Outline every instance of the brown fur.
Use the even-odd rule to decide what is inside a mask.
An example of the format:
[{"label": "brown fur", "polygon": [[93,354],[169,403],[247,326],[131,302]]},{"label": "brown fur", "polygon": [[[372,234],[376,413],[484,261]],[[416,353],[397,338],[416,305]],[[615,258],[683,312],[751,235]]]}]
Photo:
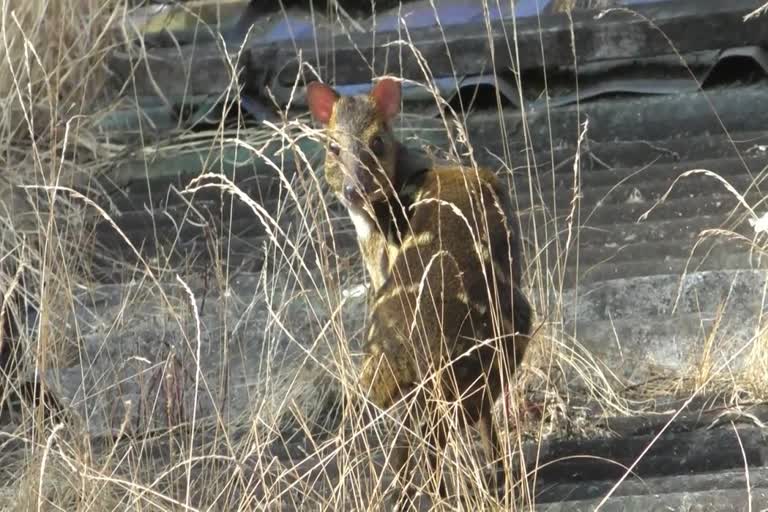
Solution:
[{"label": "brown fur", "polygon": [[[498,184],[490,172],[482,170],[477,172],[449,167],[435,169],[425,175],[421,190],[416,194],[409,229],[402,246],[397,247],[390,267],[385,270],[388,278],[376,293],[367,339],[367,350],[371,353],[362,371],[361,382],[371,387],[371,400],[381,407],[389,407],[400,394],[400,386],[410,375],[414,383],[420,379],[419,365],[434,361],[445,348],[435,341],[449,335],[457,339],[441,340],[450,344],[450,353],[463,352],[477,344],[479,334],[495,337],[513,334],[503,320],[513,309],[513,297],[520,285],[519,262],[509,260],[516,250],[514,241],[502,227],[507,224],[500,202]],[[378,354],[390,354],[388,362],[403,379],[390,378],[374,361]],[[525,341],[509,353],[515,342],[502,345],[510,356],[521,355],[525,348]]]},{"label": "brown fur", "polygon": [[[360,245],[374,284],[373,305],[364,347],[365,357],[358,380],[371,403],[386,409],[412,390],[416,410],[405,416],[406,426],[414,428],[425,419],[419,415],[436,413],[427,405],[435,392],[441,399],[459,405],[459,411],[465,422],[479,426],[485,452],[495,462],[501,453],[491,415],[492,406],[523,357],[531,330],[531,307],[520,290],[521,278],[520,248],[515,230],[516,218],[495,175],[488,170],[434,165],[418,171],[421,166],[409,164],[407,159],[387,157],[381,168],[371,171],[387,177],[392,186],[387,193],[380,189],[362,196],[372,223],[379,228]],[[363,134],[378,133],[390,126],[380,120],[370,120],[370,98],[338,98],[328,124],[330,137],[348,142],[334,130]],[[332,187],[361,171],[349,171],[353,163],[343,164],[349,150],[342,146],[338,156],[326,160],[326,176]],[[405,433],[393,458],[394,469],[403,479],[410,479],[410,444]],[[447,422],[433,417],[426,424],[434,427],[428,437],[439,452],[446,446]],[[394,142],[395,156],[402,149]]]},{"label": "brown fur", "polygon": [[[436,168],[425,175],[421,190],[416,195],[408,233],[388,272],[389,276],[376,294],[364,350],[366,355],[359,381],[373,404],[386,408],[430,379],[432,383],[415,392],[416,415],[406,416],[406,424],[412,428],[418,414],[431,413],[425,405],[430,398],[457,403],[463,420],[479,427],[486,455],[498,462],[500,449],[491,414],[493,404],[523,358],[531,329],[531,309],[520,289],[519,252],[515,238],[505,227],[511,219],[505,217],[498,186],[492,174],[456,168]],[[404,469],[411,457],[407,439],[401,439],[393,461],[394,469],[408,480],[412,468]],[[439,453],[445,448],[447,422],[433,419],[430,423],[434,428],[428,439]]]}]

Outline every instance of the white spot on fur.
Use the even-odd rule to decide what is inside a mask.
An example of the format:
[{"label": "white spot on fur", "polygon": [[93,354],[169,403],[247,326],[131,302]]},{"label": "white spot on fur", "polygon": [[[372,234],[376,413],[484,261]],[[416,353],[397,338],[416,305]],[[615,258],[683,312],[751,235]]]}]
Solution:
[{"label": "white spot on fur", "polygon": [[400,286],[394,287],[385,292],[380,294],[376,299],[374,305],[374,309],[378,307],[385,302],[399,296],[404,293],[409,294],[414,294],[419,290],[419,286],[416,284],[412,284],[404,287]]},{"label": "white spot on fur", "polygon": [[404,241],[402,247],[402,251],[405,251],[413,247],[417,247],[428,244],[432,242],[434,237],[430,232],[422,232],[417,235],[409,237]]},{"label": "white spot on fur", "polygon": [[422,188],[414,195],[414,201],[417,203],[423,200],[431,198],[432,196],[431,192]]},{"label": "white spot on fur", "polygon": [[354,225],[358,240],[362,242],[367,241],[370,237],[372,230],[371,221],[366,214],[350,209],[349,211],[350,217]]}]

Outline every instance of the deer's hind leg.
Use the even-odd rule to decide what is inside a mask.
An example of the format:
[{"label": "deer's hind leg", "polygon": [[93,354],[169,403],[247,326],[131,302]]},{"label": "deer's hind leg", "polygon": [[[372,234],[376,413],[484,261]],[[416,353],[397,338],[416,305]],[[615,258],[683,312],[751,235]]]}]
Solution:
[{"label": "deer's hind leg", "polygon": [[425,392],[417,392],[403,415],[403,420],[392,455],[392,468],[395,473],[400,487],[403,491],[400,496],[398,503],[401,507],[405,504],[413,504],[417,488],[414,482],[415,474],[418,468],[418,459],[415,448],[419,443],[424,443],[428,454],[429,472],[425,475],[421,487],[426,487],[427,480],[435,477],[438,488],[439,494],[444,499],[447,495],[446,486],[441,474],[439,463],[439,457],[445,449],[447,442],[447,434],[448,422],[446,418],[438,417],[440,412],[428,408]]},{"label": "deer's hind leg", "polygon": [[483,450],[487,460],[491,465],[493,469],[490,483],[498,489],[500,483],[506,484],[506,475],[503,460],[503,451],[497,429],[493,421],[492,413],[493,403],[489,395],[486,392],[483,397],[478,416],[477,425],[480,435]]},{"label": "deer's hind leg", "polygon": [[402,423],[399,427],[391,457],[391,468],[401,492],[396,495],[392,501],[395,510],[408,510],[414,506],[414,500],[417,489],[414,482],[415,473],[418,465],[413,455],[414,439],[414,433],[418,431],[418,427],[422,419],[425,406],[425,400],[422,393],[417,393],[415,397],[404,405],[404,410],[402,416]]}]

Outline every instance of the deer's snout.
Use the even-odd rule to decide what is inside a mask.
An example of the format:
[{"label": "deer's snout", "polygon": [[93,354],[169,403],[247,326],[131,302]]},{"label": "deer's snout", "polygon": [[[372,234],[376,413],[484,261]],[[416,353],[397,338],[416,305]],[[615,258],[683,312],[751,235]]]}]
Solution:
[{"label": "deer's snout", "polygon": [[352,167],[351,171],[345,173],[343,187],[344,198],[353,203],[357,204],[365,198],[370,199],[373,194],[379,189],[379,185],[374,178],[373,174],[368,166],[361,164]]}]

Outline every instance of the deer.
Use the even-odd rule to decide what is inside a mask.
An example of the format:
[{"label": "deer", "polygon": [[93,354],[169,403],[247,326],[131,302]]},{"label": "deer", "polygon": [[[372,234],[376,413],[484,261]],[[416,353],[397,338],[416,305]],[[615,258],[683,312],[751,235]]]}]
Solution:
[{"label": "deer", "polygon": [[[401,108],[401,84],[396,78],[386,77],[376,82],[368,94],[343,96],[318,80],[307,85],[307,102],[313,119],[325,128],[325,180],[351,216],[373,293],[363,344],[364,356],[358,374],[358,383],[368,404],[385,410],[404,403],[407,407],[391,459],[391,467],[405,492],[400,497],[410,500],[414,497],[412,444],[417,428],[426,428],[424,438],[436,451],[428,456],[431,472],[437,471],[441,454],[445,450],[452,418],[478,428],[484,452],[499,472],[503,467],[500,440],[492,415],[493,406],[524,357],[532,331],[532,307],[522,290],[522,266],[517,217],[496,174],[490,169],[435,162],[413,155],[396,137],[392,126]],[[454,416],[441,415],[435,404],[436,396],[455,411]],[[448,493],[443,479],[436,475],[441,497]]]}]

